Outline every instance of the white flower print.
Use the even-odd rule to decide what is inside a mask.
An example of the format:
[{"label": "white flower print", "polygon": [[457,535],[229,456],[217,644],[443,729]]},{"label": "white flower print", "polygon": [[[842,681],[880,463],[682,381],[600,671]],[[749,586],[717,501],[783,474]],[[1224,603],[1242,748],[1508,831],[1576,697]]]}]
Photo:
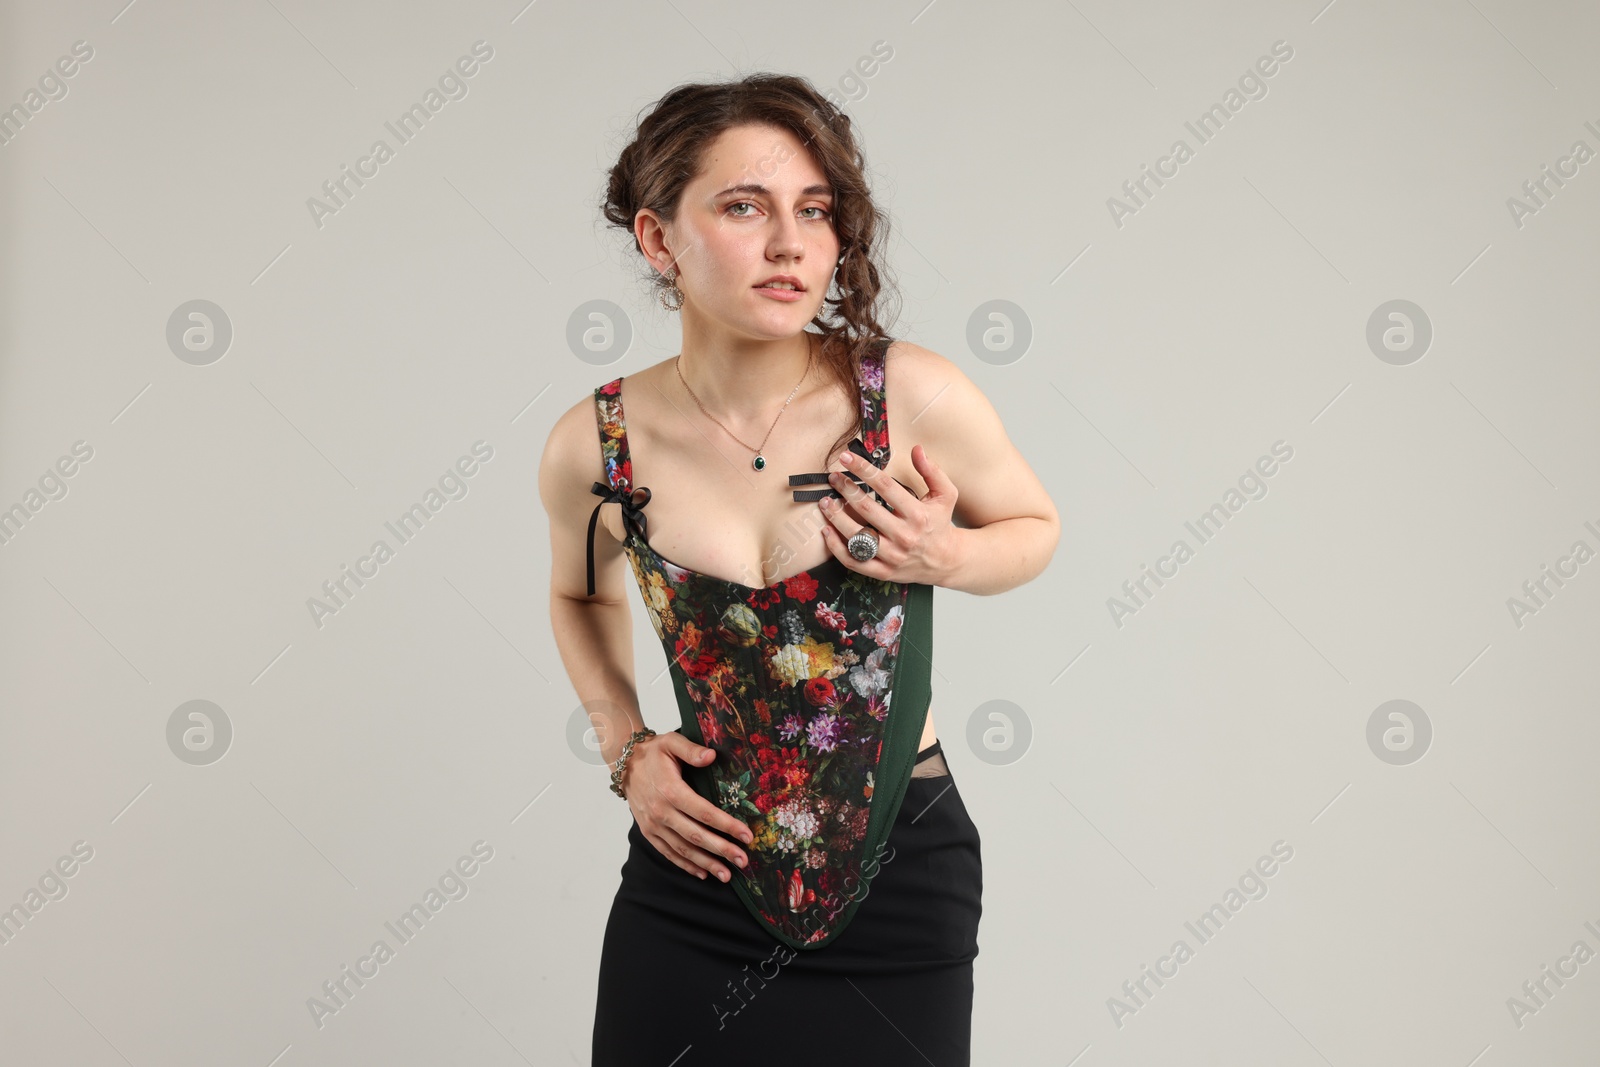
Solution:
[{"label": "white flower print", "polygon": [[808,680],[811,676],[812,658],[796,644],[789,644],[780,648],[773,653],[770,661],[773,672],[789,686],[796,686]]},{"label": "white flower print", "polygon": [[868,698],[881,694],[891,683],[891,673],[882,667],[882,662],[889,651],[881,647],[872,652],[863,664],[852,668],[848,680],[859,695]]}]

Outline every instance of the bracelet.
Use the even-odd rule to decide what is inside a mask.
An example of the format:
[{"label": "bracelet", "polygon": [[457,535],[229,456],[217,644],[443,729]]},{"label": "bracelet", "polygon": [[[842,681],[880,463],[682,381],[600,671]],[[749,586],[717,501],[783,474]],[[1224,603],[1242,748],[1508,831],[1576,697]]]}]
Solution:
[{"label": "bracelet", "polygon": [[646,727],[633,733],[625,744],[621,754],[615,762],[611,775],[611,790],[618,796],[626,800],[621,781],[625,763],[630,755],[637,741],[649,736],[655,736],[656,732],[652,729]]}]

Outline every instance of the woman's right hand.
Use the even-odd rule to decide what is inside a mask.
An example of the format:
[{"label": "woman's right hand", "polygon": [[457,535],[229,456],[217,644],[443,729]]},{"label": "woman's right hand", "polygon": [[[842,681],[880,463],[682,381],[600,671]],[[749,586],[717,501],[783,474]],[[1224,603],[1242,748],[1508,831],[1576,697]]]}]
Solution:
[{"label": "woman's right hand", "polygon": [[709,871],[726,883],[732,875],[719,859],[742,868],[749,862],[746,853],[723,833],[747,845],[753,841],[753,834],[744,822],[703,799],[684,779],[678,761],[706,767],[715,758],[716,750],[696,744],[675,730],[640,739],[635,745],[624,767],[622,787],[640,831],[661,854],[686,871],[704,880]]}]

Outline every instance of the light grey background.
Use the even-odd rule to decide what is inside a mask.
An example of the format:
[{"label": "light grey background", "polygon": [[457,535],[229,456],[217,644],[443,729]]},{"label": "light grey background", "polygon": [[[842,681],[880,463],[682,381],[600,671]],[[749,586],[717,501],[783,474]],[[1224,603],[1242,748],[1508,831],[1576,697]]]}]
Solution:
[{"label": "light grey background", "polygon": [[[1589,161],[1519,224],[1507,202],[1581,142],[1600,150],[1593,4],[1442,2],[1067,4],[358,3],[113,1],[5,6],[0,38],[0,107],[16,105],[80,39],[94,54],[0,151],[0,509],[20,505],[79,440],[93,453],[0,549],[0,907],[25,903],[77,841],[93,852],[0,948],[0,1059],[25,1064],[587,1064],[600,940],[626,846],[627,811],[570,727],[576,704],[548,628],[548,540],[534,475],[551,419],[597,384],[675,353],[678,327],[641,289],[630,241],[599,224],[601,183],[641,109],[677,83],[763,69],[802,73],[847,100],[893,229],[905,313],[893,331],[955,359],[987,394],[1063,512],[1063,542],[1040,579],[997,597],[936,593],[934,718],[984,845],[985,886],[974,1022],[975,1064],[1575,1064],[1592,1062],[1600,1017],[1600,962],[1590,961],[1519,1027],[1506,1002],[1580,940],[1600,952],[1595,693],[1597,565],[1591,561],[1519,625],[1508,602],[1580,542],[1600,549],[1595,415],[1600,161]],[[317,226],[306,204],[481,39],[494,55],[343,208]],[[306,1005],[481,840],[494,850],[427,926],[319,1028]],[[494,454],[336,615],[314,623],[307,605],[479,441]],[[1433,731],[1422,759],[1395,766],[1368,746],[1368,720],[1388,700],[1414,701]],[[190,300],[214,301],[233,331],[222,358],[195,366],[168,345],[168,319]],[[567,344],[573,311],[596,299],[618,304],[633,341],[595,364]],[[1186,929],[1280,840],[1294,853],[1205,945]],[[1294,52],[1208,144],[1186,130],[1281,41]],[[1294,452],[1203,546],[1187,529],[1281,440]],[[1421,309],[1433,341],[1385,360],[1368,343],[1368,319],[1395,299]],[[634,592],[641,693],[651,726],[677,725],[659,652]],[[175,711],[212,701],[232,728],[197,766],[168,740]],[[1181,938],[1195,955],[1119,1027],[1107,1002]],[[1195,156],[1119,226],[1107,204],[1182,137]],[[1182,537],[1196,554],[1119,626],[1107,604]],[[968,342],[974,317],[1001,299],[1032,341],[991,361]],[[850,73],[880,40],[894,52],[868,79]],[[995,753],[966,739],[991,728],[1014,742]]]}]

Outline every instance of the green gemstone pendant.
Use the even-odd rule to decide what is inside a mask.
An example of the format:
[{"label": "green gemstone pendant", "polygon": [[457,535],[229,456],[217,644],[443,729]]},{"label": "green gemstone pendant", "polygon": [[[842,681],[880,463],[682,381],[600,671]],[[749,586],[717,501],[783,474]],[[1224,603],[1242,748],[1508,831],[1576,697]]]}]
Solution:
[{"label": "green gemstone pendant", "polygon": [[766,462],[763,456],[758,453],[753,460],[753,466],[756,471],[765,470]]}]

